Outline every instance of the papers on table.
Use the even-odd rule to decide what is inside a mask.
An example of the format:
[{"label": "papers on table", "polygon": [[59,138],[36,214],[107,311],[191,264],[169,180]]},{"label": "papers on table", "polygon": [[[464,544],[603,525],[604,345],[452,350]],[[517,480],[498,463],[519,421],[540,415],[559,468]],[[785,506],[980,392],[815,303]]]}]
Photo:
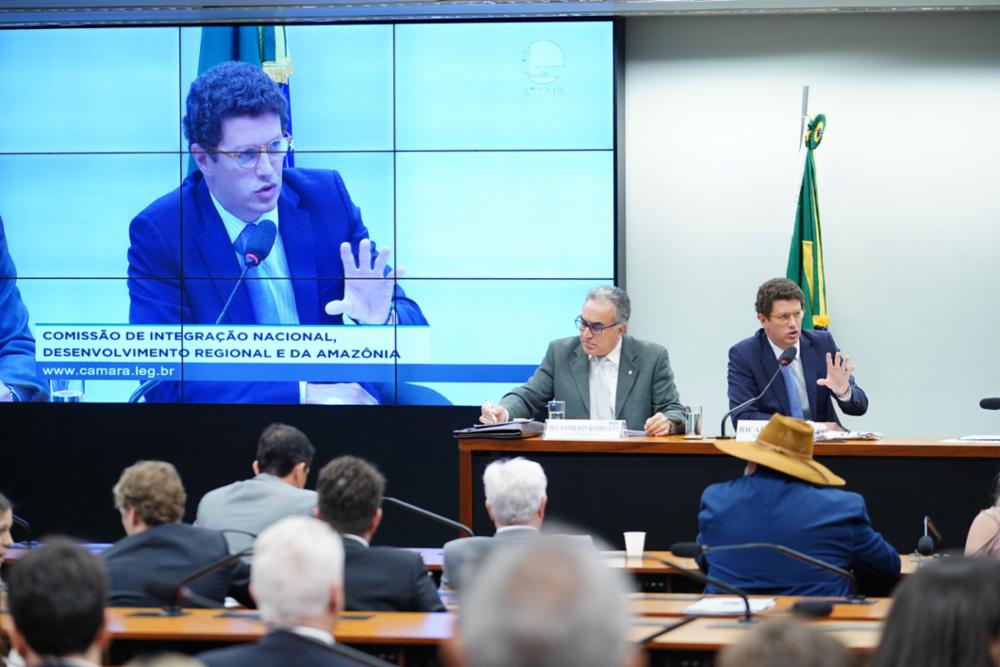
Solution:
[{"label": "papers on table", "polygon": [[940,441],[944,443],[982,442],[1000,442],[1000,435],[970,435],[957,438],[947,439]]},{"label": "papers on table", "polygon": [[825,431],[814,433],[814,442],[826,442],[848,440],[880,440],[882,436],[880,433],[867,431]]},{"label": "papers on table", "polygon": [[[726,596],[704,598],[682,610],[685,615],[722,616],[736,616],[745,614],[746,606],[742,598]],[[774,606],[776,602],[775,598],[750,598],[749,601],[751,613],[758,613]]]}]

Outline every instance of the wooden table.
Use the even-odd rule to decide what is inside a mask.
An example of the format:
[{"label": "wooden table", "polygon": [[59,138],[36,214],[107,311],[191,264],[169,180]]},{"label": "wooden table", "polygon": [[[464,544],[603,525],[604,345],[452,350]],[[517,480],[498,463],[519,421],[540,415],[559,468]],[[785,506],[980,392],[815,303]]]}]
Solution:
[{"label": "wooden table", "polygon": [[[644,647],[649,651],[667,651],[700,654],[710,654],[741,640],[753,626],[745,624],[733,619],[707,618],[699,618],[677,626],[645,643]],[[808,621],[811,626],[840,641],[853,652],[861,654],[870,654],[879,643],[883,623],[876,621],[840,620]],[[693,656],[688,658],[692,665],[697,659]]]},{"label": "wooden table", "polygon": [[[619,546],[622,529],[647,530],[647,547],[664,548],[673,542],[694,540],[699,497],[705,485],[738,477],[741,463],[714,447],[714,439],[690,440],[678,435],[603,441],[556,441],[537,437],[520,440],[459,439],[459,521],[485,534],[490,528],[482,506],[481,469],[495,458],[521,455],[541,461],[549,477],[550,496],[547,511]],[[991,482],[1000,461],[1000,443],[942,443],[940,438],[894,437],[876,441],[855,441],[816,444],[814,455],[847,479],[849,489],[864,494],[874,524],[902,553],[914,548],[922,530],[922,515],[930,514],[947,538],[946,546],[960,547],[971,518],[988,504]]]},{"label": "wooden table", "polygon": [[[658,594],[641,593],[631,596],[633,614],[644,617],[682,617],[686,608],[707,597],[718,597],[699,594],[686,594],[676,593]],[[834,602],[832,612],[828,619],[832,620],[869,621],[884,621],[892,602],[890,598],[870,598],[862,604],[851,604],[829,599]],[[795,596],[748,596],[752,598],[775,598],[775,606],[759,614],[766,617],[790,615],[794,604],[804,598]],[[816,601],[822,598],[808,598]]]}]

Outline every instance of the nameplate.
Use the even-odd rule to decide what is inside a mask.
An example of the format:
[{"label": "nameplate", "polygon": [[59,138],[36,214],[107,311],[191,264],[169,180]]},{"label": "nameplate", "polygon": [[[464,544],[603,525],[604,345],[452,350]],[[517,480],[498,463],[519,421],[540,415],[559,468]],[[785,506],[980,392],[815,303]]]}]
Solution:
[{"label": "nameplate", "polygon": [[761,431],[768,422],[767,420],[739,420],[737,424],[736,435],[735,437],[736,441],[749,442],[755,441]]},{"label": "nameplate", "polygon": [[547,420],[544,436],[546,439],[559,440],[602,440],[623,439],[626,435],[626,422],[622,420],[598,420],[564,419],[562,420]]}]

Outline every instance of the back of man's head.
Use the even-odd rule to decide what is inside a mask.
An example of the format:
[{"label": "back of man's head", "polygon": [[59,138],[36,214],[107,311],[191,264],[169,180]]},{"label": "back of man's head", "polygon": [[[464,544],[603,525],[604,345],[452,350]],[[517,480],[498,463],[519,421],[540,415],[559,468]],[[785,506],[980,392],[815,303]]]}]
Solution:
[{"label": "back of man's head", "polygon": [[65,540],[48,540],[45,548],[35,550],[17,561],[8,577],[8,604],[17,634],[35,655],[45,657],[59,657],[83,654],[97,642],[104,622],[104,611],[109,589],[109,580],[105,566],[99,558]]},{"label": "back of man's head", "polygon": [[518,457],[492,462],[486,469],[483,476],[486,500],[490,507],[494,521],[498,527],[527,524],[535,518],[546,498],[547,478],[541,466],[536,462]]},{"label": "back of man's head", "polygon": [[490,555],[462,595],[459,611],[459,640],[453,649],[462,657],[457,661],[467,667],[617,667],[626,663],[634,656],[634,648],[626,637],[629,624],[628,584],[623,573],[606,566],[597,551],[589,545],[559,537],[543,537],[496,551]]},{"label": "back of man's head", "polygon": [[172,464],[162,461],[140,461],[125,469],[113,489],[115,504],[120,511],[133,509],[145,525],[149,527],[180,521],[184,514],[186,495],[181,479],[176,469]]},{"label": "back of man's head", "polygon": [[317,482],[319,516],[342,534],[362,535],[367,531],[380,507],[386,481],[380,472],[371,464],[359,458],[351,456],[344,456],[333,459],[320,471]]},{"label": "back of man's head", "polygon": [[259,437],[256,457],[259,473],[266,473],[279,477],[285,477],[290,474],[296,465],[300,463],[305,463],[307,468],[311,466],[315,451],[314,447],[307,436],[301,431],[295,427],[279,423],[273,423],[266,427]]},{"label": "back of man's head", "polygon": [[286,628],[298,625],[307,625],[335,615],[342,605],[344,554],[340,536],[326,523],[310,517],[295,516],[282,519],[262,532],[255,541],[251,572],[251,589],[258,606],[262,620],[269,625]]}]

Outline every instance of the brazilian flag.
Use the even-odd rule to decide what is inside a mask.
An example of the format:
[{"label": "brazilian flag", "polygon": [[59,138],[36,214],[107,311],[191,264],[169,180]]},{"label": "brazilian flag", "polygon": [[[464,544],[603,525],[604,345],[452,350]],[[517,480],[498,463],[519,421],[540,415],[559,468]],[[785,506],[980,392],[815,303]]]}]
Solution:
[{"label": "brazilian flag", "polygon": [[[199,76],[212,67],[223,62],[234,61],[242,61],[259,66],[279,85],[288,103],[288,111],[289,121],[288,132],[292,134],[291,119],[291,105],[289,81],[293,71],[292,63],[283,26],[208,26],[202,27],[198,69]],[[290,149],[286,159],[286,166],[294,168],[294,155]],[[192,159],[189,166],[189,172],[196,169]]]},{"label": "brazilian flag", "polygon": [[819,207],[814,152],[822,141],[826,122],[826,115],[820,114],[810,120],[805,137],[807,153],[788,261],[787,278],[800,286],[805,296],[803,328],[827,329],[829,322],[825,289],[825,277]]}]

